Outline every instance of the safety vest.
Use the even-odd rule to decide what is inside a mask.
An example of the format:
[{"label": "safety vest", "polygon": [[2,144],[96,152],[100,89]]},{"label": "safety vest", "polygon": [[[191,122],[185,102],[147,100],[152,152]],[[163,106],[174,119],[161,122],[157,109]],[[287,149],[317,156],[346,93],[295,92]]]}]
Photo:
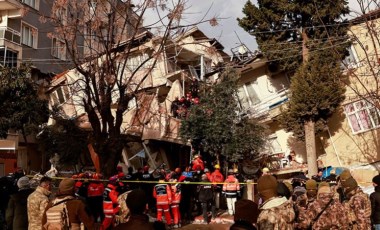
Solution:
[{"label": "safety vest", "polygon": [[175,204],[179,204],[181,200],[181,185],[179,184],[173,184],[171,185],[172,199],[172,203]]},{"label": "safety vest", "polygon": [[158,184],[154,186],[153,195],[155,199],[156,197],[156,201],[157,205],[166,205],[171,203],[172,199],[172,195],[170,187],[166,184]]},{"label": "safety vest", "polygon": [[240,191],[240,186],[238,181],[233,175],[229,175],[225,181],[225,183],[223,185],[223,190],[227,196],[233,196],[237,195],[237,192]]},{"label": "safety vest", "polygon": [[111,184],[108,184],[104,191],[103,196],[103,210],[105,215],[114,215],[119,212],[119,207],[120,209],[117,199],[119,194],[116,189],[117,187]]}]

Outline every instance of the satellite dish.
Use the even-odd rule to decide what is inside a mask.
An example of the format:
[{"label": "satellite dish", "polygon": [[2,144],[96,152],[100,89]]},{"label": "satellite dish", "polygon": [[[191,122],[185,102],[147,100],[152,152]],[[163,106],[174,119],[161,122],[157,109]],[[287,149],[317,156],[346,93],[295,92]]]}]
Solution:
[{"label": "satellite dish", "polygon": [[242,55],[246,54],[248,51],[248,50],[245,45],[241,45],[238,49],[238,53]]}]

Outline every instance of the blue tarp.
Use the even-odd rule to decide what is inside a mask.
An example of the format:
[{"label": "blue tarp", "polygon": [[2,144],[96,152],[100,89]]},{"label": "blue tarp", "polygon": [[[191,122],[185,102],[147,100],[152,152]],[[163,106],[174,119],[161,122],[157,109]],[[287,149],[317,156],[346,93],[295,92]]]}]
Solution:
[{"label": "blue tarp", "polygon": [[330,166],[326,167],[323,171],[322,178],[326,178],[326,177],[330,176],[331,172],[331,171],[335,171],[335,175],[337,175],[337,176],[341,174],[343,171],[347,169],[348,168],[342,167],[335,167]]}]

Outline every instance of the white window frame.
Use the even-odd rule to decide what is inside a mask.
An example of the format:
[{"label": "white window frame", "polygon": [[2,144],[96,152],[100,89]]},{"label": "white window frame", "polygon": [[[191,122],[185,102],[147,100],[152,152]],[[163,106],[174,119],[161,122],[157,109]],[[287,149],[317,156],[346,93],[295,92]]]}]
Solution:
[{"label": "white window frame", "polygon": [[[278,138],[276,134],[273,134],[268,136],[268,145],[269,149],[272,154],[277,154],[285,152],[282,150],[282,146],[280,144],[278,140]],[[277,150],[276,146],[280,147]]]},{"label": "white window frame", "polygon": [[[31,26],[31,25],[24,22],[22,22],[21,27],[21,43],[24,45],[29,46],[35,49],[37,49],[38,39],[38,29],[35,27]],[[25,34],[25,30],[23,29],[28,29],[28,31],[29,31],[27,35]],[[28,38],[24,38],[27,36],[28,36]]]},{"label": "white window frame", "polygon": [[[67,50],[64,42],[61,40],[57,38],[53,37],[52,40],[51,50],[51,54],[52,56],[61,60],[67,60]],[[58,42],[60,45],[61,46],[57,46]]]},{"label": "white window frame", "polygon": [[352,60],[348,63],[344,63],[348,61],[346,59],[350,57],[351,55],[346,57],[342,62],[342,65],[344,69],[351,69],[360,67],[360,63],[359,60],[355,47],[355,43],[352,43],[348,49],[351,51],[353,60]]},{"label": "white window frame", "polygon": [[[357,134],[365,132],[371,130],[376,129],[380,127],[380,110],[374,106],[374,104],[368,101],[363,99],[358,101],[352,102],[345,105],[344,104],[344,109],[348,122],[353,134]],[[360,117],[364,115],[367,115],[369,119],[368,121],[370,125],[370,127],[365,127],[366,123],[362,117]],[[352,124],[351,117],[354,118],[358,126],[358,127],[356,125]],[[376,126],[376,118],[373,116],[377,114],[378,118],[377,122],[378,124]],[[353,111],[352,111],[348,108],[353,108]],[[358,128],[360,128],[358,130],[354,130]],[[375,114],[372,113],[375,112]]]},{"label": "white window frame", "polygon": [[[239,98],[240,102],[242,100],[247,100],[248,102],[248,108],[244,108],[241,102],[242,109],[248,109],[253,106],[259,104],[260,104],[261,101],[259,95],[257,91],[253,85],[258,83],[256,82],[247,82],[245,83],[239,87],[239,90],[242,89],[244,93],[244,98]],[[250,87],[252,87],[252,89],[256,95],[258,100],[257,102],[252,101],[251,94],[250,96],[248,89],[247,90],[248,85]]]},{"label": "white window frame", "polygon": [[59,85],[50,93],[50,97],[52,105],[54,106],[58,106],[58,107],[65,103],[69,100],[71,96],[70,89],[65,82],[64,82]]},{"label": "white window frame", "polygon": [[23,3],[37,10],[39,10],[40,0],[22,0],[22,4]]}]

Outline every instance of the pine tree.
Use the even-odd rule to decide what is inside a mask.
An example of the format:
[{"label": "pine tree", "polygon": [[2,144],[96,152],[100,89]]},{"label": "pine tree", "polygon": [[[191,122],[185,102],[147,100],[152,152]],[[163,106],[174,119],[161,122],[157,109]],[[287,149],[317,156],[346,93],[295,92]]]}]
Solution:
[{"label": "pine tree", "polygon": [[[308,160],[309,174],[313,175],[317,173],[315,138],[315,123],[319,131],[319,125],[324,122],[332,114],[343,99],[344,88],[338,81],[341,74],[339,69],[340,61],[347,53],[348,42],[347,37],[348,22],[341,17],[349,13],[347,1],[343,0],[330,1],[326,0],[258,0],[258,6],[253,5],[249,0],[242,10],[246,17],[238,20],[241,27],[255,36],[259,47],[272,64],[280,70],[294,71],[295,75],[291,83],[291,99],[288,110],[283,115],[282,120],[287,129],[294,132],[296,137],[305,140]],[[332,88],[326,83],[332,83]]]},{"label": "pine tree", "polygon": [[[186,140],[190,140],[196,145],[201,145],[203,150],[216,157],[222,155],[229,161],[235,162],[239,160],[255,157],[259,153],[265,142],[265,137],[263,127],[253,121],[249,121],[241,118],[237,112],[238,108],[237,95],[237,75],[235,71],[231,69],[227,69],[221,76],[218,82],[201,91],[200,97],[201,101],[199,105],[194,105],[190,108],[189,113],[186,119],[182,121],[180,132],[181,137]],[[199,146],[195,146],[197,149]]]}]

